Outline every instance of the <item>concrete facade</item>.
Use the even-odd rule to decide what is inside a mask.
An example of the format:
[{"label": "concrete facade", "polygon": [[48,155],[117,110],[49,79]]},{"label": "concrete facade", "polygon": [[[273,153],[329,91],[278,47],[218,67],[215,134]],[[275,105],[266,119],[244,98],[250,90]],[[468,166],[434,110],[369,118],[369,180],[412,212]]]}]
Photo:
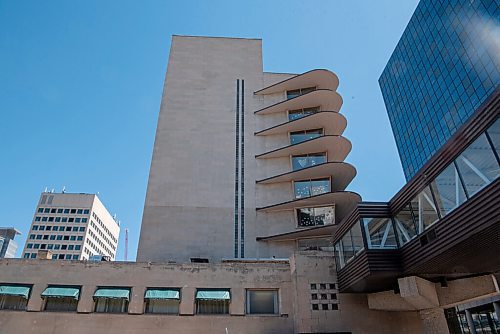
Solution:
[{"label": "concrete facade", "polygon": [[[249,261],[245,260],[212,264],[189,264],[59,261],[13,259],[0,261],[0,282],[32,285],[26,312],[0,310],[0,333],[89,333],[136,333],[143,330],[149,333],[199,333],[202,328],[205,333],[242,333],[314,333],[335,331],[357,333],[419,333],[421,328],[418,312],[387,312],[368,309],[366,296],[346,294],[317,301],[311,300],[311,293],[321,292],[335,293],[336,288],[321,291],[321,284],[335,284],[334,262],[330,254],[323,252],[304,252],[295,254],[290,260]],[[128,311],[122,314],[109,314],[95,313],[93,295],[98,286],[126,287],[132,289]],[[180,297],[179,315],[146,314],[144,304],[144,292],[149,287],[163,287],[180,288]],[[40,295],[48,285],[68,285],[80,287],[80,291],[77,312],[43,312],[44,303]],[[195,311],[195,293],[197,288],[228,288],[231,294],[229,315],[198,315]],[[277,315],[247,315],[246,305],[246,289],[277,289],[279,294],[279,310]],[[311,310],[312,302],[337,304],[338,310]],[[311,290],[311,284],[317,284],[317,290]]]},{"label": "concrete facade", "polygon": [[76,260],[87,260],[93,255],[106,255],[114,261],[116,254],[120,228],[118,224],[95,194],[43,192],[40,197],[22,254],[22,258],[37,258],[39,250],[49,250],[55,259]]},{"label": "concrete facade", "polygon": [[[257,242],[257,238],[302,230],[297,223],[296,208],[302,207],[299,203],[285,210],[270,212],[258,208],[294,200],[294,180],[261,185],[257,181],[292,171],[291,153],[269,159],[258,157],[264,153],[282,149],[291,144],[291,131],[285,130],[268,135],[256,136],[257,132],[290,123],[289,110],[318,106],[320,111],[329,111],[320,125],[326,138],[324,143],[310,143],[309,147],[295,149],[304,154],[335,150],[338,140],[343,147],[338,152],[346,152],[339,160],[332,155],[327,161],[336,163],[343,160],[350,150],[350,143],[340,135],[345,127],[345,117],[329,118],[330,114],[338,114],[342,100],[335,90],[339,80],[332,72],[323,70],[299,76],[292,74],[262,72],[262,40],[250,39],[173,36],[154,147],[137,256],[138,261],[174,261],[182,263],[194,258],[205,258],[215,263],[224,258],[249,258],[288,257],[297,248],[297,237],[277,243]],[[288,102],[287,90],[314,87],[318,92],[292,100],[295,107],[276,107],[274,111],[257,114],[264,108]],[[284,87],[263,93],[255,93],[281,82]],[[312,127],[302,119],[294,129],[308,130]],[[334,83],[323,87],[323,82],[329,80]],[[235,174],[239,183],[235,190]],[[327,177],[329,172],[316,176]],[[317,207],[326,203],[313,203]],[[336,205],[333,200],[327,205]],[[353,201],[360,199],[356,194]],[[238,205],[235,209],[235,195]]]}]

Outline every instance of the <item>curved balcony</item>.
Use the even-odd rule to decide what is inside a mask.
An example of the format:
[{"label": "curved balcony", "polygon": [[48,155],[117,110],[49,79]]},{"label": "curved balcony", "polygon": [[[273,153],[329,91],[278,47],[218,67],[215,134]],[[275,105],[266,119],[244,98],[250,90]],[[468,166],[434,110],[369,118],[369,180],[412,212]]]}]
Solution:
[{"label": "curved balcony", "polygon": [[335,191],[343,191],[351,181],[352,181],[356,174],[356,169],[351,165],[344,162],[328,162],[325,163],[285,173],[258,181],[255,182],[258,184],[271,184],[285,182],[290,182],[294,180],[315,179],[326,177],[331,177],[331,189]]},{"label": "curved balcony", "polygon": [[300,74],[267,87],[257,91],[253,94],[258,95],[262,95],[278,93],[283,91],[299,89],[303,87],[317,87],[317,89],[325,89],[336,90],[339,84],[338,77],[331,71],[324,69],[315,69],[310,71]]},{"label": "curved balcony", "polygon": [[331,205],[335,205],[335,220],[340,221],[355,208],[357,203],[361,202],[361,198],[359,194],[349,191],[341,191],[337,192],[329,192],[309,197],[301,198],[264,207],[257,208],[256,211],[269,212],[273,212],[291,210],[303,207],[315,207]]},{"label": "curved balcony", "polygon": [[340,110],[343,102],[341,97],[336,91],[325,89],[318,89],[302,95],[282,101],[254,112],[254,114],[263,115],[304,108],[320,106],[322,110],[329,110],[336,111]]},{"label": "curved balcony", "polygon": [[256,238],[257,241],[290,241],[302,238],[332,237],[330,236],[337,230],[338,226],[337,224],[329,224],[327,225],[318,226],[307,228],[299,228],[293,231],[266,236]]},{"label": "curved balcony", "polygon": [[269,128],[259,131],[254,134],[257,136],[263,136],[281,134],[296,131],[314,129],[323,128],[325,134],[332,135],[341,135],[347,126],[347,121],[345,117],[339,113],[334,111],[322,111],[293,120],[285,122]]},{"label": "curved balcony", "polygon": [[256,158],[264,159],[286,157],[293,155],[305,154],[315,152],[327,152],[328,161],[342,161],[346,158],[350,151],[352,146],[351,142],[347,139],[341,136],[331,135],[325,135],[301,142],[273,150],[262,154],[256,155]]}]

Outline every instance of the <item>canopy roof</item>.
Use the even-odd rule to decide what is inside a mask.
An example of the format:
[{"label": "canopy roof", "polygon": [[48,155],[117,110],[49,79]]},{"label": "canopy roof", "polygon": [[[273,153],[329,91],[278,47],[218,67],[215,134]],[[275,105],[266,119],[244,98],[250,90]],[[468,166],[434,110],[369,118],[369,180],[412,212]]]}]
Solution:
[{"label": "canopy roof", "polygon": [[335,205],[335,220],[339,222],[348,214],[353,210],[357,203],[361,202],[361,198],[359,194],[348,191],[339,191],[337,192],[329,192],[314,196],[297,199],[264,207],[257,208],[257,211],[270,212],[292,210],[298,208],[305,208]]},{"label": "canopy roof", "polygon": [[68,287],[48,287],[41,293],[42,297],[46,297],[67,298],[71,298],[78,299],[79,297],[80,290],[78,288]]},{"label": "canopy roof", "polygon": [[198,290],[196,294],[196,299],[207,300],[230,300],[230,292],[227,290]]},{"label": "canopy roof", "polygon": [[149,289],[146,291],[145,298],[148,299],[180,299],[180,294],[178,290],[168,289]]},{"label": "canopy roof", "polygon": [[286,110],[293,110],[321,106],[319,107],[323,110],[339,111],[343,102],[341,97],[336,91],[325,89],[318,89],[290,99],[285,100],[259,110],[253,113],[261,115],[288,111]]},{"label": "canopy roof", "polygon": [[256,132],[255,135],[260,136],[274,135],[296,131],[314,129],[323,128],[326,135],[341,135],[347,126],[347,121],[345,117],[339,113],[334,111],[322,111],[290,121],[285,122],[263,130]]},{"label": "canopy roof", "polygon": [[94,297],[99,298],[105,298],[124,299],[129,299],[130,290],[128,289],[114,288],[98,288],[94,294]]},{"label": "canopy roof", "polygon": [[308,87],[316,87],[319,89],[325,89],[336,90],[339,84],[338,77],[331,71],[324,69],[315,69],[295,76],[269,86],[255,92],[254,94],[259,95],[273,94],[285,91],[298,89]]},{"label": "canopy roof", "polygon": [[0,285],[0,295],[19,296],[24,297],[22,298],[28,299],[30,290],[30,287],[24,286],[18,286]]},{"label": "canopy roof", "polygon": [[343,191],[352,180],[356,174],[356,169],[350,164],[343,162],[329,162],[321,164],[289,172],[257,181],[258,184],[270,184],[295,181],[307,179],[312,179],[331,176],[332,180],[331,189],[335,191]]},{"label": "canopy roof", "polygon": [[308,140],[295,144],[290,145],[257,155],[256,158],[277,158],[286,157],[293,155],[307,154],[313,152],[327,152],[328,161],[343,161],[349,153],[352,146],[349,140],[341,136],[325,135]]}]

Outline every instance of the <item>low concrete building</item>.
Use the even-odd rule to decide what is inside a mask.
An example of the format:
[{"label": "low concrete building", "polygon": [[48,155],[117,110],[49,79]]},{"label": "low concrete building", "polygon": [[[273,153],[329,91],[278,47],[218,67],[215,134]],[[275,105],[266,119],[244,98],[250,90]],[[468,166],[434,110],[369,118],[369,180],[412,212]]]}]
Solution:
[{"label": "low concrete building", "polygon": [[[149,333],[249,333],[367,333],[418,333],[423,329],[417,312],[389,312],[369,309],[367,295],[339,294],[335,274],[333,257],[327,252],[297,252],[288,260],[232,260],[214,264],[191,263],[181,264],[135,262],[91,262],[12,259],[0,261],[0,307],[0,333],[103,333],[116,334],[144,332]],[[18,297],[5,302],[2,292],[17,288]],[[121,300],[118,309],[114,303],[110,299]],[[169,300],[168,304],[160,305],[162,298]],[[6,308],[18,310],[7,312]]]}]

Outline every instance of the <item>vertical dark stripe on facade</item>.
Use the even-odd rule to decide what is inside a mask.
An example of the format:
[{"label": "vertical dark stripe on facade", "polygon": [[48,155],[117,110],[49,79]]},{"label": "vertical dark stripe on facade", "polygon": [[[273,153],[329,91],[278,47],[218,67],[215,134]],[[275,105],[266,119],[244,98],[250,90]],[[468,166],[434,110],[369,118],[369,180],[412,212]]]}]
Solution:
[{"label": "vertical dark stripe on facade", "polygon": [[242,78],[241,83],[241,160],[240,158],[241,164],[241,175],[240,182],[241,186],[240,187],[241,195],[240,199],[241,203],[240,208],[240,257],[244,259],[244,242],[245,244],[244,231],[245,226],[244,223],[245,214],[244,193],[245,193],[244,189],[244,180],[245,162],[244,139],[245,135],[244,124],[245,113],[244,92],[244,81]]},{"label": "vertical dark stripe on facade", "polygon": [[236,142],[235,149],[235,186],[234,217],[234,257],[237,258],[238,256],[239,230],[238,231],[239,211],[239,154],[240,154],[239,150],[240,142],[239,138],[240,134],[239,105],[239,78],[236,81],[236,129],[235,138]]}]

